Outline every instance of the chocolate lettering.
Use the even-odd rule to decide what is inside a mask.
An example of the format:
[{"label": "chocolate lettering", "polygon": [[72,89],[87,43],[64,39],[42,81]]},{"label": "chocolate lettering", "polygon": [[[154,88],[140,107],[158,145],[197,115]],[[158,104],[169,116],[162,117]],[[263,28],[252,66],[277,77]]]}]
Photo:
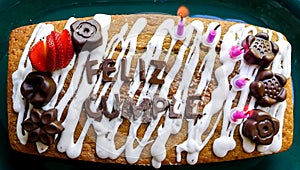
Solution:
[{"label": "chocolate lettering", "polygon": [[162,79],[158,79],[158,76],[159,74],[165,66],[165,62],[163,61],[155,60],[151,60],[150,64],[156,67],[156,69],[152,75],[149,81],[149,83],[154,84],[164,84],[164,80]]},{"label": "chocolate lettering", "polygon": [[153,105],[150,99],[144,98],[141,103],[137,106],[136,106],[131,98],[126,98],[123,103],[122,110],[122,117],[123,117],[129,120],[130,120],[132,116],[134,121],[135,120],[139,119],[142,115],[142,122],[145,123],[149,123],[151,120],[151,116],[156,118],[157,116],[158,115],[153,115],[153,109],[152,105]]},{"label": "chocolate lettering", "polygon": [[134,79],[131,77],[126,76],[126,68],[127,64],[126,59],[123,58],[121,61],[121,80],[126,82],[130,82]]},{"label": "chocolate lettering", "polygon": [[166,109],[169,105],[169,104],[166,99],[159,97],[156,95],[155,94],[153,101],[153,108],[152,115],[155,120],[157,118],[157,114],[160,112],[165,111]]},{"label": "chocolate lettering", "polygon": [[188,96],[186,103],[185,114],[185,118],[190,119],[194,119],[198,117],[198,114],[194,114],[193,112],[194,102],[196,100],[200,100],[200,95],[191,95],[193,96]]},{"label": "chocolate lettering", "polygon": [[139,111],[144,112],[142,121],[143,123],[147,123],[151,121],[151,117],[150,117],[152,114],[152,101],[151,103],[150,99],[146,98],[145,97],[139,106],[138,105],[138,110],[141,110]]},{"label": "chocolate lettering", "polygon": [[91,102],[96,100],[96,95],[92,95],[86,99],[84,103],[84,108],[86,113],[91,117],[95,119],[99,118],[100,116],[101,118],[102,112],[101,110],[98,110],[95,112],[90,109],[90,106]]},{"label": "chocolate lettering", "polygon": [[108,111],[106,101],[107,103],[107,97],[103,96],[101,98],[101,107],[102,105],[103,114],[108,118],[112,119],[118,117],[120,112],[119,111],[120,102],[119,101],[119,95],[117,94],[115,94],[114,98],[114,102],[113,111],[111,113]]},{"label": "chocolate lettering", "polygon": [[111,73],[116,71],[116,68],[114,66],[115,62],[111,59],[105,59],[103,62],[103,77],[102,81],[105,82],[114,82],[115,80],[115,78],[113,77],[109,77],[109,76]]},{"label": "chocolate lettering", "polygon": [[145,63],[143,59],[139,59],[139,68],[140,72],[139,73],[140,81],[145,82],[146,79],[145,74]]},{"label": "chocolate lettering", "polygon": [[136,120],[138,119],[140,115],[134,114],[136,111],[135,109],[134,111],[135,107],[133,101],[133,99],[131,98],[125,98],[123,103],[122,110],[122,117],[126,118],[126,119],[130,120],[132,115],[133,115],[133,119]]},{"label": "chocolate lettering", "polygon": [[86,67],[87,79],[89,84],[92,84],[92,76],[97,74],[98,72],[98,70],[94,69],[92,69],[92,66],[98,64],[97,60],[88,60],[86,63]]},{"label": "chocolate lettering", "polygon": [[175,113],[174,109],[174,105],[176,102],[176,98],[175,100],[174,96],[170,104],[169,114],[169,118],[178,119],[176,118],[181,118],[182,116],[183,115],[179,113]]}]

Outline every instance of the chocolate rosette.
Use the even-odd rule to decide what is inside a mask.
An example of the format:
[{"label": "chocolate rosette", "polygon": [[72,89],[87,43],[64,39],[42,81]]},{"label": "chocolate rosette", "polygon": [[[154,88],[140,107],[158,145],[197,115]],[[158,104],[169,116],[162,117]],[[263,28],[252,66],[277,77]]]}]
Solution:
[{"label": "chocolate rosette", "polygon": [[252,115],[243,123],[242,134],[247,137],[251,139],[254,143],[264,145],[268,145],[272,143],[274,136],[278,133],[279,129],[279,124],[280,124],[278,119],[274,118],[268,113],[258,109],[256,109],[252,111]]},{"label": "chocolate rosette", "polygon": [[44,144],[49,146],[50,145],[54,142],[54,138],[56,134],[60,133],[63,129],[63,127],[59,121],[57,121],[57,110],[53,109],[46,111],[37,108],[33,108],[30,113],[30,117],[27,119],[22,123],[22,127],[29,133],[28,136],[28,142],[35,142],[39,141]]},{"label": "chocolate rosette", "polygon": [[245,61],[249,64],[253,64],[258,65],[264,68],[268,67],[272,62],[279,50],[279,48],[277,44],[271,41],[269,41],[269,37],[267,33],[263,32],[259,33],[254,36],[252,35],[248,35],[245,40],[242,41],[242,45],[245,51],[244,56]]},{"label": "chocolate rosette", "polygon": [[97,21],[93,19],[92,19],[85,21],[80,21],[82,20],[77,21],[71,25],[72,38],[74,46],[78,52],[82,50],[92,51],[95,48],[101,45],[102,43],[101,27]]},{"label": "chocolate rosette", "polygon": [[34,105],[34,106],[41,107],[47,104],[51,99],[55,93],[56,91],[56,84],[52,78],[50,72],[45,72],[35,71],[37,72],[32,72],[27,75],[24,81],[21,86],[21,93],[26,100],[30,103]]},{"label": "chocolate rosette", "polygon": [[264,70],[260,71],[257,76],[255,81],[250,84],[250,94],[252,95],[257,99],[256,104],[261,106],[263,107],[267,107],[279,102],[281,102],[285,100],[287,95],[286,93],[286,89],[284,87],[287,81],[287,80],[283,75],[275,73],[275,74],[270,70]]}]

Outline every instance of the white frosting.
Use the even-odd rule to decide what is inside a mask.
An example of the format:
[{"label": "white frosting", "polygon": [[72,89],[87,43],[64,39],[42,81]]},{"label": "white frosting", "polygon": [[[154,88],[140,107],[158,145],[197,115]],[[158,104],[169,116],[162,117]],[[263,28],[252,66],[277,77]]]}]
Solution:
[{"label": "white frosting", "polygon": [[[173,19],[166,19],[160,24],[148,43],[147,48],[138,61],[135,68],[131,68],[132,62],[137,58],[136,53],[137,39],[147,25],[147,18],[138,18],[131,27],[127,22],[121,28],[119,32],[108,39],[108,32],[112,23],[110,15],[98,14],[93,17],[101,26],[101,32],[103,39],[103,44],[90,52],[82,50],[77,56],[75,55],[69,65],[62,70],[54,71],[52,76],[57,85],[57,90],[51,101],[42,109],[47,110],[55,107],[58,111],[58,121],[64,112],[68,112],[63,124],[64,129],[57,144],[58,151],[66,153],[69,158],[77,158],[81,153],[85,139],[90,128],[95,131],[96,153],[99,158],[117,159],[124,153],[127,162],[131,164],[136,163],[140,158],[145,146],[151,145],[152,166],[159,168],[166,157],[166,145],[169,138],[179,132],[183,121],[187,121],[188,125],[187,139],[180,144],[176,144],[177,162],[181,162],[181,154],[184,150],[187,154],[186,160],[190,164],[196,164],[200,153],[214,134],[216,128],[222,118],[222,128],[220,136],[213,142],[213,151],[216,156],[223,157],[230,151],[236,148],[236,140],[233,135],[238,125],[244,151],[250,153],[255,150],[256,145],[241,133],[243,119],[237,122],[232,122],[231,115],[234,110],[244,110],[249,93],[249,83],[242,89],[231,88],[228,76],[232,73],[237,62],[240,61],[239,72],[238,76],[250,78],[250,82],[254,80],[259,68],[258,66],[248,65],[244,62],[243,57],[232,59],[228,56],[231,46],[240,45],[250,32],[255,35],[258,31],[254,26],[247,26],[243,24],[234,24],[224,33],[219,56],[222,65],[214,70],[217,54],[215,48],[221,38],[222,27],[216,29],[217,34],[213,42],[209,44],[206,40],[210,30],[214,29],[219,23],[211,22],[204,33],[204,24],[200,20],[195,20],[184,27],[184,33],[182,37],[176,36],[176,25]],[[99,121],[87,115],[86,122],[79,122],[80,114],[85,114],[84,103],[91,94],[98,97],[90,102],[90,110],[96,111],[101,102],[101,97],[110,90],[106,103],[109,113],[115,109],[122,110],[122,102],[117,106],[115,96],[119,97],[124,83],[121,77],[121,71],[125,71],[125,76],[130,76],[130,69],[135,69],[132,81],[129,86],[128,95],[132,99],[141,87],[141,92],[135,105],[139,106],[145,98],[153,100],[156,94],[167,101],[173,100],[168,95],[172,83],[179,71],[183,67],[182,79],[174,96],[174,112],[183,115],[179,118],[169,118],[169,109],[159,112],[155,120],[153,117],[140,141],[137,136],[138,130],[142,123],[143,114],[136,119],[130,118],[130,125],[126,141],[123,145],[117,148],[115,144],[115,138],[119,128],[123,121],[121,112],[116,118],[110,119],[102,115]],[[53,25],[41,23],[37,25],[24,49],[17,71],[13,73],[13,108],[18,113],[17,128],[17,136],[22,144],[26,144],[28,132],[22,133],[21,123],[24,119],[26,103],[20,92],[20,87],[27,74],[33,70],[28,56],[28,52],[31,46],[54,30]],[[186,104],[190,89],[193,84],[193,77],[195,73],[201,74],[201,78],[192,95],[200,95],[206,91],[214,75],[218,84],[212,91],[210,100],[204,107],[201,118],[195,123],[195,119],[184,119]],[[97,64],[93,65],[91,69],[98,69],[104,59],[111,59],[115,50],[120,43],[122,49],[115,61],[116,72],[110,73],[110,77],[115,77],[117,81],[102,83],[102,69],[99,76],[92,76],[92,83],[88,83],[86,73],[85,64],[87,60],[96,60]],[[291,45],[284,39],[282,34],[277,32],[279,51],[270,67],[273,72],[282,74],[289,79],[291,72]],[[287,105],[285,101],[266,108],[259,108],[270,113],[280,121],[280,128],[271,145],[257,145],[257,151],[267,154],[280,151],[282,143],[282,133],[284,114]],[[160,85],[148,83],[155,70],[154,66],[150,64],[151,60],[161,60],[168,63],[174,47],[177,41],[183,41],[173,65],[164,76],[165,68],[158,74],[157,79],[164,79],[164,84]],[[65,80],[71,69],[75,69],[68,89],[59,101],[58,97],[62,91]],[[161,58],[163,44],[167,35],[171,36],[171,44],[164,58]],[[142,83],[140,79],[140,60],[144,60],[146,81]],[[74,135],[78,123],[83,123],[80,135],[75,142]],[[41,153],[46,151],[48,147],[40,142],[36,142],[37,149]],[[165,120],[158,128],[156,138],[152,138],[160,120],[164,116]],[[236,107],[231,108],[239,90],[240,98]],[[70,29],[70,25],[77,20],[71,17],[64,28]],[[247,109],[253,109],[256,98],[252,97]],[[126,60],[126,67],[121,69],[121,59]],[[271,37],[273,32],[260,28]],[[27,117],[33,106],[29,105]],[[196,67],[202,58],[200,66],[197,71]],[[188,51],[187,58],[183,63],[184,56]],[[206,51],[201,51],[201,46],[205,47]],[[193,107],[193,112],[197,112],[197,107]],[[197,105],[199,101],[195,100],[193,104]],[[68,111],[65,109],[69,103]]]}]

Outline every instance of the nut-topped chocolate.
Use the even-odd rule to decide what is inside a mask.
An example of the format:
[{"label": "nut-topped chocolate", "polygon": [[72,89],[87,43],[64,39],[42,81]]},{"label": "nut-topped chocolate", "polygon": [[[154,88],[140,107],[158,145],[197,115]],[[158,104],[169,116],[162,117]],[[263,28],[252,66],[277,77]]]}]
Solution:
[{"label": "nut-topped chocolate", "polygon": [[242,41],[242,45],[243,47],[245,52],[244,57],[245,61],[250,64],[254,64],[259,65],[264,68],[268,67],[275,57],[279,50],[279,48],[275,42],[269,41],[269,37],[267,33],[262,32],[255,35],[256,36],[250,35],[248,35],[246,39]]},{"label": "nut-topped chocolate", "polygon": [[256,109],[251,111],[252,112],[250,117],[243,123],[243,126],[242,131],[243,135],[249,138],[254,142],[258,144],[267,145],[271,144],[273,140],[273,137],[278,133],[279,129],[279,120],[275,118],[274,118],[268,113],[261,110]]},{"label": "nut-topped chocolate", "polygon": [[275,74],[270,70],[265,69],[259,72],[255,80],[255,81],[250,84],[250,93],[257,99],[256,104],[257,104],[264,107],[270,106],[276,103],[284,101],[286,98],[286,90],[283,85],[285,85],[287,80],[283,75],[275,73]]},{"label": "nut-topped chocolate", "polygon": [[71,25],[72,37],[73,42],[77,51],[83,50],[87,50],[90,51],[99,46],[103,43],[102,42],[101,28],[99,24],[96,20],[92,19],[85,21],[77,21]]},{"label": "nut-topped chocolate", "polygon": [[36,71],[28,74],[21,86],[21,93],[26,100],[30,103],[38,107],[41,107],[47,104],[51,99],[55,93],[56,91],[56,84],[52,78],[50,72],[44,72]]}]

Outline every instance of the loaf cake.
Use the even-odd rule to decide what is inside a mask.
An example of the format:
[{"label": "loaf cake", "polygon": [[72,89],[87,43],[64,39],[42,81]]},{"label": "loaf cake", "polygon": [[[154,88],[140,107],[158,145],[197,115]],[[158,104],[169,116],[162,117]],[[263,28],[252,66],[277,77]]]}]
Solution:
[{"label": "loaf cake", "polygon": [[7,96],[9,137],[12,148],[17,151],[50,157],[108,163],[148,165],[158,168],[162,165],[180,165],[237,160],[282,152],[290,148],[293,138],[293,98],[291,74],[291,45],[283,34],[271,29],[243,23],[161,14],[141,14],[119,15],[97,14],[91,17],[79,18],[71,17],[65,20],[47,22],[19,27],[11,31],[9,43],[8,76]]}]

